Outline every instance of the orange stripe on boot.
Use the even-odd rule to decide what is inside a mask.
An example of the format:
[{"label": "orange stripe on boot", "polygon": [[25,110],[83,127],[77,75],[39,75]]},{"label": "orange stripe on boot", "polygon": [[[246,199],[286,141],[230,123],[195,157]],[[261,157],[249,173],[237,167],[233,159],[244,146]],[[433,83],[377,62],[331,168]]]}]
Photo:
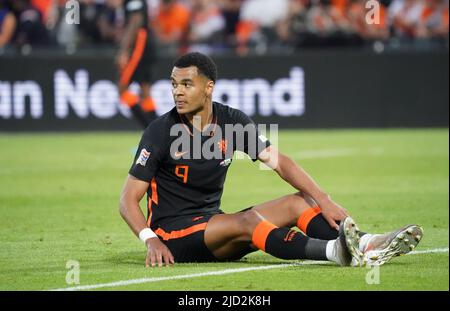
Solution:
[{"label": "orange stripe on boot", "polygon": [[308,226],[311,220],[316,216],[321,213],[320,207],[318,206],[313,207],[309,208],[303,212],[302,213],[297,221],[297,227],[304,233],[306,233],[307,229]]},{"label": "orange stripe on boot", "polygon": [[267,238],[271,231],[277,228],[276,226],[271,223],[267,221],[263,220],[256,227],[253,232],[252,237],[252,243],[259,249],[263,251],[265,251],[265,246]]},{"label": "orange stripe on boot", "polygon": [[136,105],[139,101],[139,97],[136,95],[128,91],[127,91],[123,93],[122,94],[120,97],[120,101],[125,104],[130,108]]}]

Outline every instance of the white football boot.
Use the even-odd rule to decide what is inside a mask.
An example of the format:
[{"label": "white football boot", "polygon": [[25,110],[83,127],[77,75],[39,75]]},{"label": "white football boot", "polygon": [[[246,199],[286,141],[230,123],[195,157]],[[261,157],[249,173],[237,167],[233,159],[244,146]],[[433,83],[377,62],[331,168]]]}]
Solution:
[{"label": "white football boot", "polygon": [[353,265],[359,266],[364,265],[364,254],[359,249],[359,245],[360,239],[359,234],[359,230],[357,226],[351,217],[347,217],[345,220],[341,221],[339,229],[339,237],[335,241],[333,249],[333,256],[335,262],[342,266],[349,266],[353,263],[356,263]]},{"label": "white football boot", "polygon": [[[407,254],[415,248],[423,237],[423,228],[416,225],[407,225],[395,231],[383,234],[374,234],[362,245],[360,245],[360,251],[362,251],[364,255],[364,261],[366,261],[368,265],[382,265],[395,257]],[[357,265],[357,262],[352,262],[352,265]]]}]

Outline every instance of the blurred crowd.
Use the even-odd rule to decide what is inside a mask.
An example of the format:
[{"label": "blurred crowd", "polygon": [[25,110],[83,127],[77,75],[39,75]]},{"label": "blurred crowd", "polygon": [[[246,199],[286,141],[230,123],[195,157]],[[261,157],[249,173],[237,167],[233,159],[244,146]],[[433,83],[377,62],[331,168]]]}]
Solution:
[{"label": "blurred crowd", "polygon": [[[367,46],[376,43],[414,47],[436,47],[448,49],[449,25],[449,0],[377,0],[380,8],[378,12],[373,11],[373,0],[147,0],[148,4],[149,27],[162,50],[171,53],[178,53],[194,50],[210,53],[233,52],[243,55],[250,53],[265,53],[271,50],[296,50],[308,47],[353,46]],[[80,7],[80,24],[69,24],[65,18],[68,11],[65,0],[0,0],[0,49],[7,46],[13,49],[21,49],[33,47],[70,48],[70,49],[111,47],[117,44],[123,34],[124,26],[123,0],[78,0]]]}]

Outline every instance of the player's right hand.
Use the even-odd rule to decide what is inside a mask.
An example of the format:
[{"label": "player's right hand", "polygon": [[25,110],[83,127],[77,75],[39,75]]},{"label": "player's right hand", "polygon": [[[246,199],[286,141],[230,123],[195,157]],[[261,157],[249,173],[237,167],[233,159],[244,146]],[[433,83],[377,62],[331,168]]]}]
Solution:
[{"label": "player's right hand", "polygon": [[339,226],[337,222],[339,221],[343,221],[349,215],[348,211],[335,202],[328,198],[327,200],[321,201],[320,201],[319,205],[323,216],[330,226],[336,230],[339,231]]},{"label": "player's right hand", "polygon": [[157,237],[146,239],[147,250],[147,254],[145,264],[146,267],[152,266],[152,267],[156,266],[156,263],[159,267],[163,267],[163,263],[167,266],[174,264],[174,258],[172,254],[168,248]]},{"label": "player's right hand", "polygon": [[124,52],[119,52],[117,55],[115,60],[116,64],[117,67],[119,71],[123,71],[127,64],[129,59],[129,57],[128,53]]}]

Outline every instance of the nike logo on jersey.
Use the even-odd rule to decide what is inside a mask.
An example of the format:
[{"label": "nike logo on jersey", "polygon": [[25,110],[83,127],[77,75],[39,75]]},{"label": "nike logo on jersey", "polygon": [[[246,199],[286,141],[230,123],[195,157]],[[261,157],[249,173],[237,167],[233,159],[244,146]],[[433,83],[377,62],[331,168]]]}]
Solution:
[{"label": "nike logo on jersey", "polygon": [[189,151],[179,152],[178,151],[174,153],[174,158],[180,158]]},{"label": "nike logo on jersey", "polygon": [[232,160],[233,159],[225,159],[224,161],[220,162],[220,166],[227,166],[231,164]]}]

